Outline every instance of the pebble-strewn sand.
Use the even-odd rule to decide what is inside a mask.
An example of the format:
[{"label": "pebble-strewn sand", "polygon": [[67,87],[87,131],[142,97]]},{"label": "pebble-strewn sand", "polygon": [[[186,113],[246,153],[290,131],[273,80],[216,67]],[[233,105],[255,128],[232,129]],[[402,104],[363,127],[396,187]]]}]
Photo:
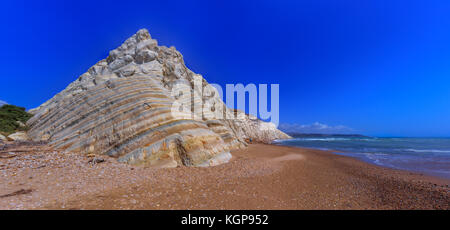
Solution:
[{"label": "pebble-strewn sand", "polygon": [[89,163],[90,158],[76,154],[57,152],[45,146],[11,146],[0,150],[0,209],[450,209],[450,181],[408,172],[377,167],[351,158],[335,155],[321,151],[269,145],[253,144],[248,149],[231,153],[235,156],[230,163],[210,168],[192,168],[182,167],[171,169],[157,169],[138,167],[117,163],[115,159],[105,158],[106,162],[95,164]]}]

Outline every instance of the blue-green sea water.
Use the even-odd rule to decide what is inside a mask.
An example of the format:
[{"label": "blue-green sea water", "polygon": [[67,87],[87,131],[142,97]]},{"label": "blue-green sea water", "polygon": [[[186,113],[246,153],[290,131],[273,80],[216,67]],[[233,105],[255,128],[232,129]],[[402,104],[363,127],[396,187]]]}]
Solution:
[{"label": "blue-green sea water", "polygon": [[311,148],[325,150],[334,150],[336,154],[340,154],[358,158],[367,162],[391,168],[407,170],[438,176],[446,178],[450,178],[450,138],[380,138],[358,137],[321,137],[317,138],[313,137],[304,137],[287,140],[283,140],[275,141],[275,144]]}]

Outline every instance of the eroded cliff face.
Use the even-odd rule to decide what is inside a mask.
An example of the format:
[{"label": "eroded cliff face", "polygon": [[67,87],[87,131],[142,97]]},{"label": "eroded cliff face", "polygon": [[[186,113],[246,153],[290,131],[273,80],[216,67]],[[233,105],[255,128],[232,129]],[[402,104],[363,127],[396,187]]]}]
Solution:
[{"label": "eroded cliff face", "polygon": [[[185,66],[182,55],[173,47],[158,46],[157,41],[151,38],[147,30],[142,29],[123,43],[120,47],[111,51],[107,58],[97,63],[64,90],[37,108],[29,111],[35,115],[27,123],[31,128],[28,134],[34,141],[46,140],[55,147],[87,154],[105,154],[116,158],[120,161],[132,164],[142,164],[158,167],[175,167],[180,165],[193,166],[210,166],[228,162],[231,158],[230,150],[245,147],[248,138],[261,142],[269,142],[275,139],[290,138],[286,134],[276,129],[275,125],[246,116],[242,119],[226,119],[236,112],[227,108],[219,96],[209,87],[205,79],[194,73]],[[219,105],[223,107],[224,119],[215,119],[202,117],[198,119],[181,118],[172,112],[172,105],[178,98],[173,92],[173,87],[180,83],[186,85],[191,92],[201,92],[202,97],[198,100],[210,101],[212,112]],[[194,84],[195,79],[201,79],[200,88]]]}]

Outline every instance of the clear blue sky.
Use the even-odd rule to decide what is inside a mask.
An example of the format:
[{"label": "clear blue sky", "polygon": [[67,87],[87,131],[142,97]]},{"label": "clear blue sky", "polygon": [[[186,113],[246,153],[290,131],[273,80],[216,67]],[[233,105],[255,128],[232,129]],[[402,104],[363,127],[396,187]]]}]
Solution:
[{"label": "clear blue sky", "polygon": [[232,83],[280,83],[280,118],[283,123],[310,124],[318,122],[331,126],[344,125],[360,133],[371,135],[415,136],[450,136],[450,1],[347,0],[245,1],[128,1],[73,1],[3,1],[0,10],[1,29],[0,76],[0,100],[30,108],[36,107],[63,89],[96,62],[106,57],[109,51],[115,48],[140,28],[148,28],[153,37],[162,45],[175,46],[184,56],[188,67],[204,76],[208,81],[221,84]]}]

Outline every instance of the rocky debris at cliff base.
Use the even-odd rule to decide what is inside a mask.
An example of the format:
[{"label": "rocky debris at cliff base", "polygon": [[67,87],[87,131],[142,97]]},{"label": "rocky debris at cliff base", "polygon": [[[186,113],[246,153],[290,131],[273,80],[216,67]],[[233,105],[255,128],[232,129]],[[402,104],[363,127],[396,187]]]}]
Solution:
[{"label": "rocky debris at cliff base", "polygon": [[17,132],[15,133],[14,133],[8,136],[8,138],[12,140],[13,141],[29,141],[30,139],[26,132]]},{"label": "rocky debris at cliff base", "polygon": [[105,162],[105,159],[101,158],[99,158],[95,157],[95,158],[89,160],[88,163],[90,163],[94,165],[97,164]]}]

